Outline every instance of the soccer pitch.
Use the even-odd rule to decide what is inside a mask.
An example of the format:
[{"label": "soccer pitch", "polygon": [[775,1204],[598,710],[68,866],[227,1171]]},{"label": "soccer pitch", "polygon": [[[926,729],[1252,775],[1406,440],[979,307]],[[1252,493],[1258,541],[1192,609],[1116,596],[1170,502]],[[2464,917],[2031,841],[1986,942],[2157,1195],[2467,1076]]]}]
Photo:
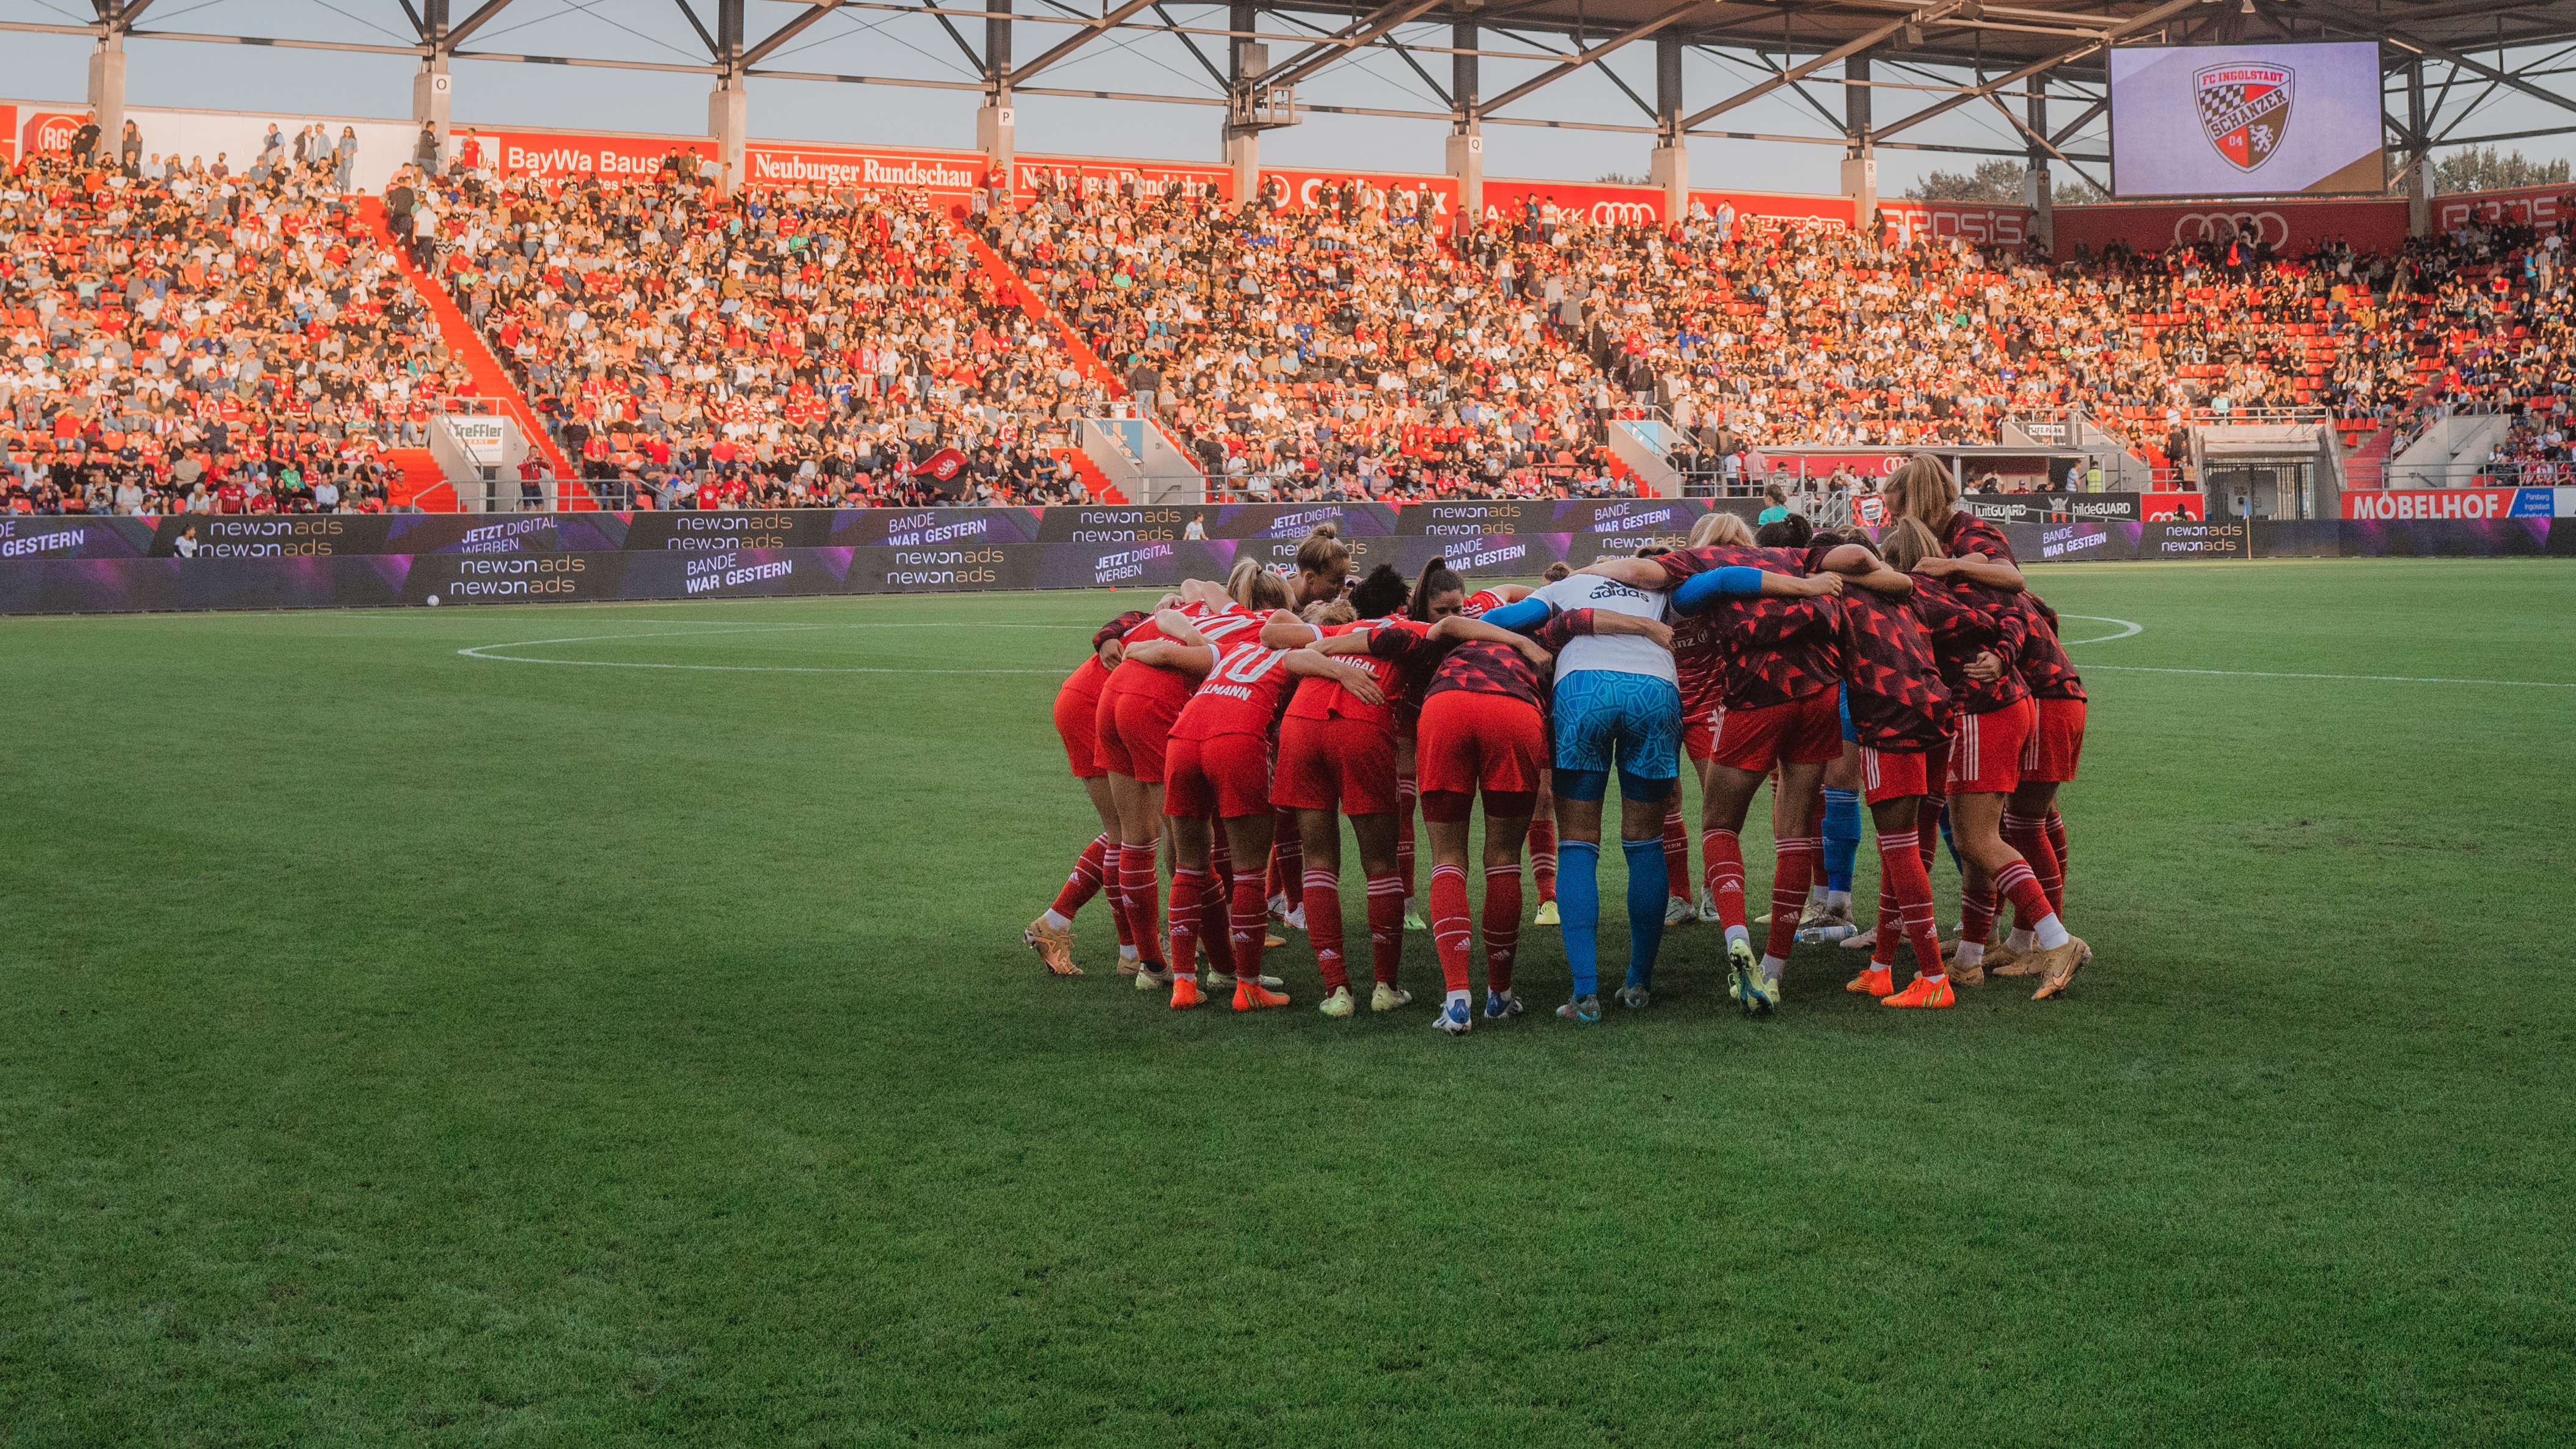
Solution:
[{"label": "soccer pitch", "polygon": [[[2569,875],[2576,862],[2576,568],[2547,560],[2061,566],[2037,571],[2093,697],[2083,779],[2067,789],[2069,924],[2100,953],[2062,1004],[1996,981],[1945,1013],[1892,1012],[1840,990],[1857,953],[1802,946],[1776,1023],[1746,1023],[1726,1001],[1713,926],[1669,933],[1654,1007],[1579,1029],[1547,1016],[1567,980],[1554,929],[1526,928],[1520,977],[1534,1014],[1451,1041],[1429,1028],[1438,972],[1427,932],[1407,939],[1408,1010],[1327,1021],[1303,936],[1268,957],[1298,1003],[1283,1013],[1172,1012],[1116,975],[1105,907],[1079,918],[1081,979],[1048,979],[1019,937],[1097,826],[1047,722],[1052,691],[1130,592],[0,621],[15,736],[0,793],[0,1437],[12,1443],[1960,1444],[1964,1445],[2553,1443],[2576,1421]],[[1755,908],[1768,897],[1767,794],[1747,831]],[[1603,869],[1609,968],[1624,957],[1616,856]],[[1934,871],[1945,930],[1958,908],[1947,854]]]}]

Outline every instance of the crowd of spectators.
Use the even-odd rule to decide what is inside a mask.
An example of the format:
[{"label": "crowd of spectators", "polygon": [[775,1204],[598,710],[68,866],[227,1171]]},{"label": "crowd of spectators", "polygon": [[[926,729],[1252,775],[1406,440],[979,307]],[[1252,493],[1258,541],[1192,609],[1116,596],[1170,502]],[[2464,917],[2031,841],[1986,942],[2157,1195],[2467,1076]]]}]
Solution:
[{"label": "crowd of spectators", "polygon": [[1626,403],[1578,346],[1566,320],[1534,294],[1494,289],[1415,195],[1350,180],[1322,186],[1300,206],[1232,206],[1182,191],[1042,189],[1021,207],[984,211],[985,236],[1124,379],[1130,398],[1180,439],[1226,496],[1284,501],[1589,496],[1634,493],[1636,480],[1614,464],[1604,428],[1614,404]]},{"label": "crowd of spectators", "polygon": [[343,198],[338,149],[308,144],[296,161],[281,136],[238,175],[221,155],[212,163],[149,153],[130,125],[122,153],[37,154],[0,181],[0,480],[9,510],[139,513],[383,508],[387,491],[382,449],[424,443],[430,408],[463,383],[438,331],[385,248]]},{"label": "crowd of spectators", "polygon": [[1074,417],[1102,399],[1055,332],[1021,306],[1006,277],[981,262],[945,210],[917,195],[749,187],[728,199],[676,153],[646,182],[496,177],[486,168],[458,167],[423,184],[411,202],[412,227],[442,282],[516,378],[568,461],[606,490],[665,506],[911,505],[934,498],[1020,503],[1085,501],[1088,493],[1059,453],[1070,445]]},{"label": "crowd of spectators", "polygon": [[[647,181],[499,176],[470,143],[446,167],[405,168],[388,192],[389,219],[511,372],[562,455],[607,496],[666,506],[1084,502],[1077,418],[1141,412],[1199,461],[1219,498],[1294,501],[1613,495],[1638,487],[1609,443],[1619,421],[1656,418],[1693,491],[1753,492],[1752,449],[1776,444],[1887,447],[2013,442],[2008,422],[2085,418],[2173,479],[2193,424],[2326,416],[2401,447],[2428,419],[2467,409],[2517,415],[2489,470],[2554,478],[2567,467],[2568,292],[2564,230],[2474,222],[2382,257],[2334,242],[2290,259],[2246,239],[2052,259],[1961,242],[1758,225],[1725,209],[1667,226],[1612,226],[1542,200],[1452,235],[1419,195],[1344,180],[1290,204],[1231,205],[1185,188],[1042,189],[1015,203],[985,196],[964,219],[922,194],[789,187],[723,195],[679,152]],[[316,125],[271,133],[246,170],[154,152],[131,125],[115,147],[87,128],[69,156],[32,157],[0,192],[0,436],[10,508],[137,511],[383,506],[382,448],[424,443],[431,412],[475,385],[349,199],[357,138]]]}]

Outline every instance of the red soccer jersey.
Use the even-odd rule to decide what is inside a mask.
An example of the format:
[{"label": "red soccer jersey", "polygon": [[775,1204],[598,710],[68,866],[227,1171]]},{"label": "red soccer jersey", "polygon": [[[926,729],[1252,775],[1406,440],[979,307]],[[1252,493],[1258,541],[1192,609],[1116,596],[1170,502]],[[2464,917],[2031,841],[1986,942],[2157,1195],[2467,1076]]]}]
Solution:
[{"label": "red soccer jersey", "polygon": [[1371,650],[1366,655],[1344,656],[1373,674],[1386,701],[1372,706],[1352,695],[1333,679],[1317,677],[1303,679],[1286,713],[1295,717],[1317,719],[1336,717],[1366,721],[1392,732],[1406,695],[1405,670],[1434,664],[1441,650],[1426,638],[1430,625],[1396,617],[1389,617],[1326,627],[1320,631],[1324,638],[1353,633],[1369,633]]},{"label": "red soccer jersey", "polygon": [[1235,734],[1266,736],[1275,728],[1296,677],[1282,666],[1287,651],[1267,648],[1254,638],[1219,647],[1216,667],[1207,674],[1177,720],[1170,736],[1175,739],[1204,740]]},{"label": "red soccer jersey", "polygon": [[1506,601],[1492,589],[1482,589],[1468,595],[1462,603],[1462,612],[1469,618],[1480,618],[1489,611],[1506,606]]},{"label": "red soccer jersey", "polygon": [[2059,644],[2056,613],[2034,594],[2026,592],[2008,596],[2009,607],[2022,616],[2027,634],[2014,666],[2034,698],[2076,700],[2087,699],[2079,675]]},{"label": "red soccer jersey", "polygon": [[[2002,597],[1979,587],[1918,578],[1909,602],[1930,638],[1938,666],[1957,714],[1983,714],[2002,708],[2030,695],[2028,689],[2010,667],[2018,655],[2026,628],[2018,613],[1995,607]],[[2008,666],[1998,681],[1984,682],[1968,679],[1963,670],[1979,653],[1991,651]]]},{"label": "red soccer jersey", "polygon": [[1723,704],[1726,663],[1723,636],[1713,610],[1674,618],[1672,650],[1685,722],[1712,721]]},{"label": "red soccer jersey", "polygon": [[1846,699],[1858,743],[1884,752],[1926,752],[1951,732],[1951,702],[1927,633],[1908,601],[1853,588],[1840,597],[1840,608],[1846,670]]},{"label": "red soccer jersey", "polygon": [[1519,651],[1506,643],[1470,639],[1454,646],[1440,660],[1422,691],[1424,700],[1437,693],[1455,691],[1503,695],[1523,700],[1535,707],[1542,707],[1537,673]]},{"label": "red soccer jersey", "polygon": [[[1131,693],[1161,696],[1176,708],[1190,696],[1198,683],[1194,677],[1174,668],[1140,664],[1123,664],[1113,672],[1108,692],[1123,695]],[[1228,636],[1259,627],[1269,616],[1228,606],[1213,609],[1205,605],[1183,605],[1180,611],[1191,618],[1194,628],[1221,649]],[[1149,615],[1122,637],[1130,645],[1168,638]]]},{"label": "red soccer jersey", "polygon": [[1950,557],[1962,557],[1971,553],[1984,554],[1988,559],[2019,564],[1999,527],[1987,520],[1962,509],[1953,514],[1940,535],[1940,542]]},{"label": "red soccer jersey", "polygon": [[[1754,596],[1722,598],[1699,614],[1718,630],[1725,665],[1721,696],[1727,709],[1759,709],[1785,704],[1834,686],[1844,674],[1838,615],[1827,598]],[[1696,573],[1715,568],[1751,567],[1796,577],[1810,574],[1833,544],[1827,541],[1804,551],[1717,544],[1668,552],[1653,560],[1664,567],[1669,586],[1677,586]]]}]

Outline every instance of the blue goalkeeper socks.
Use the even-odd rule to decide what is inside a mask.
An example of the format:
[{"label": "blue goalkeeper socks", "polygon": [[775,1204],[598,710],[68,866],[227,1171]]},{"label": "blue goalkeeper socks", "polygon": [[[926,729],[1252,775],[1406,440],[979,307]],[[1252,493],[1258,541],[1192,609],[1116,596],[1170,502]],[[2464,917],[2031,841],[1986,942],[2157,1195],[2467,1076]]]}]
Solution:
[{"label": "blue goalkeeper socks", "polygon": [[1631,950],[1625,984],[1632,987],[1650,987],[1653,966],[1660,947],[1667,904],[1667,879],[1661,835],[1653,839],[1621,841],[1627,867],[1627,903]]},{"label": "blue goalkeeper socks", "polygon": [[[1575,998],[1597,994],[1597,929],[1600,910],[1598,888],[1599,846],[1594,842],[1561,838],[1558,848],[1557,898],[1561,931],[1572,977]],[[1658,914],[1660,920],[1661,874],[1660,841],[1656,841]]]},{"label": "blue goalkeeper socks", "polygon": [[1850,891],[1855,859],[1861,838],[1859,792],[1826,787],[1823,791],[1825,805],[1822,826],[1826,889],[1846,893]]}]

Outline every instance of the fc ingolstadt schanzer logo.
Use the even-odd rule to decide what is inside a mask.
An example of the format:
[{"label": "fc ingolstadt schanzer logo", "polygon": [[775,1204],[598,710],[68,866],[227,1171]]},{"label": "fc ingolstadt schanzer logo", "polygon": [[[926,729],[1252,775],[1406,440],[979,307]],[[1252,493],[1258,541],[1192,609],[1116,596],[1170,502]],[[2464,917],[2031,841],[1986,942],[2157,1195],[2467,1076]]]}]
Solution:
[{"label": "fc ingolstadt schanzer logo", "polygon": [[2293,70],[2268,64],[2237,63],[2200,69],[2195,76],[2195,93],[2203,132],[2220,154],[2237,169],[2250,172],[2264,164],[2277,149],[2287,126],[2292,100]]}]

